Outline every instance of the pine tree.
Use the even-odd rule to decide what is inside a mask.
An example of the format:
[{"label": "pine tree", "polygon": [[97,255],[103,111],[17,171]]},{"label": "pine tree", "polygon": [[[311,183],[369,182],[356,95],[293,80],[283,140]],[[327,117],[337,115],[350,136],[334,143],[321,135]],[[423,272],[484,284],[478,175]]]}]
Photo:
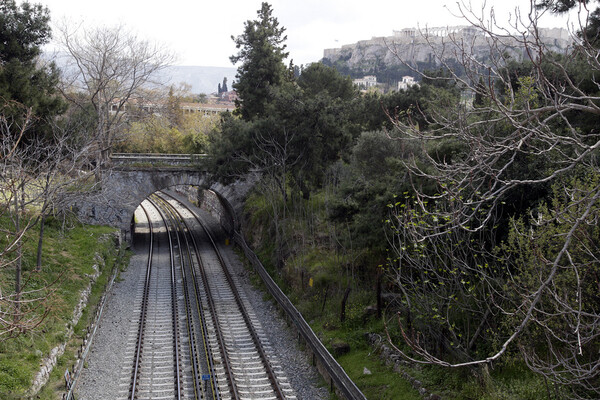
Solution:
[{"label": "pine tree", "polygon": [[246,21],[244,33],[237,37],[231,36],[239,50],[238,54],[230,57],[231,62],[235,64],[241,62],[236,74],[237,82],[233,84],[239,98],[236,102],[239,114],[247,121],[265,115],[265,107],[273,98],[271,87],[278,86],[285,81],[286,68],[282,61],[288,56],[284,42],[288,39],[284,34],[285,28],[279,26],[277,19],[271,15],[273,11],[269,3],[263,2],[261,8],[257,13],[259,18],[254,21]]},{"label": "pine tree", "polygon": [[[25,2],[18,6],[14,0],[2,0],[0,4],[0,97],[4,103],[15,102],[31,109],[37,122],[27,135],[38,135],[46,131],[47,126],[45,123],[49,117],[59,114],[65,109],[65,104],[57,94],[58,71],[54,63],[49,63],[43,67],[38,61],[42,46],[50,40],[51,32],[49,24],[50,19],[48,9],[39,4],[32,4]],[[3,106],[2,113],[12,113],[7,107]],[[14,117],[18,117],[20,110],[14,110]]]},{"label": "pine tree", "polygon": [[227,77],[224,77],[223,82],[222,89],[223,93],[224,93],[228,92],[227,81]]}]

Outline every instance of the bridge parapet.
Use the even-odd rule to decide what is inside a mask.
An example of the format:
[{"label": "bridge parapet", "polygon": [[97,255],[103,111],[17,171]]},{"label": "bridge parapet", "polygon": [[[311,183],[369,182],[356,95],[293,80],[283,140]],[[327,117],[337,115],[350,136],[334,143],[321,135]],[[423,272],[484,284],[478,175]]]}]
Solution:
[{"label": "bridge parapet", "polygon": [[111,166],[120,167],[167,167],[171,166],[178,167],[186,166],[195,167],[201,165],[202,161],[207,158],[207,154],[171,154],[149,153],[113,153],[110,157],[110,162]]}]

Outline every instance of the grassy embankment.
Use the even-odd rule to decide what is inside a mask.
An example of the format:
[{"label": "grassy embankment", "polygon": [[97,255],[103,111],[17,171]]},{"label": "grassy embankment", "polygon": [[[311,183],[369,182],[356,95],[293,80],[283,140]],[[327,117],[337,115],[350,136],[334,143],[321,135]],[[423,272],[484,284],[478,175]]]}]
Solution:
[{"label": "grassy embankment", "polygon": [[[126,260],[125,253],[116,248],[114,228],[93,226],[78,226],[62,231],[60,222],[51,218],[46,224],[42,268],[40,272],[34,272],[37,246],[38,229],[30,230],[24,240],[23,253],[23,280],[27,285],[24,290],[39,289],[55,281],[45,292],[48,296],[44,306],[36,312],[48,309],[48,314],[40,326],[33,330],[22,334],[16,338],[0,341],[0,399],[20,399],[24,397],[40,367],[41,360],[48,355],[51,349],[65,341],[67,333],[67,326],[80,299],[80,294],[89,284],[95,272],[92,266],[97,265],[101,274],[94,285],[88,305],[78,323],[74,328],[74,333],[63,356],[59,357],[57,364],[52,373],[50,381],[41,391],[38,398],[47,399],[60,399],[64,390],[63,374],[73,363],[91,317],[89,311],[99,300],[114,267],[123,264]],[[12,293],[14,285],[14,268],[0,269],[0,283],[4,294]],[[0,220],[0,224],[6,224],[6,220]]]},{"label": "grassy embankment", "polygon": [[[284,252],[288,255],[284,265],[277,268],[274,262],[276,245],[274,241],[277,236],[270,225],[272,206],[264,197],[255,193],[247,199],[246,208],[245,234],[269,272],[294,303],[324,343],[363,392],[368,399],[412,400],[421,398],[417,390],[406,380],[384,363],[366,341],[365,332],[378,333],[385,337],[383,320],[366,310],[376,304],[375,281],[371,273],[362,271],[355,261],[365,256],[356,250],[332,245],[336,240],[331,240],[332,231],[342,232],[344,227],[334,227],[327,219],[323,196],[319,194],[312,197],[311,202],[302,207],[301,218],[295,217],[293,212],[287,214]],[[481,374],[481,370],[459,369],[449,369],[405,363],[402,370],[419,381],[428,392],[437,394],[443,399],[473,399],[482,400],[554,398],[554,389],[550,387],[540,378],[529,371],[516,354]],[[345,321],[341,323],[341,305],[347,288],[351,289],[347,300]],[[401,337],[391,322],[390,329],[395,344],[402,347]],[[365,368],[372,373],[365,373]]]}]

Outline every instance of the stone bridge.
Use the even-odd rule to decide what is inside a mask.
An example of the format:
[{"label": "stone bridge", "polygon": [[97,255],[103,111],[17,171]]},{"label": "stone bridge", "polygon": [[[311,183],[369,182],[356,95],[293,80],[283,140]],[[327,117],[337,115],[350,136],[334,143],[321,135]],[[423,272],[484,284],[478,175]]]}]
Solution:
[{"label": "stone bridge", "polygon": [[195,187],[199,189],[198,196],[212,212],[218,214],[221,207],[217,204],[219,196],[225,198],[236,208],[240,208],[243,197],[253,184],[253,178],[226,186],[218,184],[208,185],[209,176],[202,164],[203,155],[136,154],[113,154],[107,168],[102,170],[99,187],[83,200],[77,203],[77,208],[80,219],[84,222],[99,225],[108,225],[120,228],[124,239],[129,241],[134,212],[141,202],[154,192],[176,186]]}]

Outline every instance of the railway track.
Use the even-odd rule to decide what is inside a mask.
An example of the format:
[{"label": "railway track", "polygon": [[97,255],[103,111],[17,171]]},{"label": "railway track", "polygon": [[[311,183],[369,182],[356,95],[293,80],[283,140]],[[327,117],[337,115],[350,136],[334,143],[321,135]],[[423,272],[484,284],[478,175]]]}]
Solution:
[{"label": "railway track", "polygon": [[231,274],[209,230],[195,212],[165,192],[154,196],[142,202],[139,231],[146,230],[148,239],[148,259],[144,281],[136,302],[138,317],[135,327],[130,331],[127,352],[134,365],[124,366],[119,399],[293,399],[295,395],[271,349],[267,338],[242,291]]},{"label": "railway track", "polygon": [[267,335],[261,328],[259,323],[242,291],[229,270],[208,227],[191,209],[168,194],[161,192],[160,197],[179,217],[185,231],[188,235],[191,253],[195,254],[195,261],[192,273],[198,285],[202,304],[208,311],[207,326],[209,330],[215,363],[218,367],[217,371],[219,384],[218,389],[222,398],[243,399],[294,399],[295,395],[269,343]]},{"label": "railway track", "polygon": [[177,282],[172,243],[170,233],[159,210],[145,200],[141,208],[147,221],[148,243],[148,259],[140,295],[137,304],[138,321],[130,332],[127,351],[132,354],[132,366],[125,366],[121,385],[120,398],[131,399],[184,399],[185,381],[182,375],[185,354],[180,343],[181,337],[179,332]]}]

